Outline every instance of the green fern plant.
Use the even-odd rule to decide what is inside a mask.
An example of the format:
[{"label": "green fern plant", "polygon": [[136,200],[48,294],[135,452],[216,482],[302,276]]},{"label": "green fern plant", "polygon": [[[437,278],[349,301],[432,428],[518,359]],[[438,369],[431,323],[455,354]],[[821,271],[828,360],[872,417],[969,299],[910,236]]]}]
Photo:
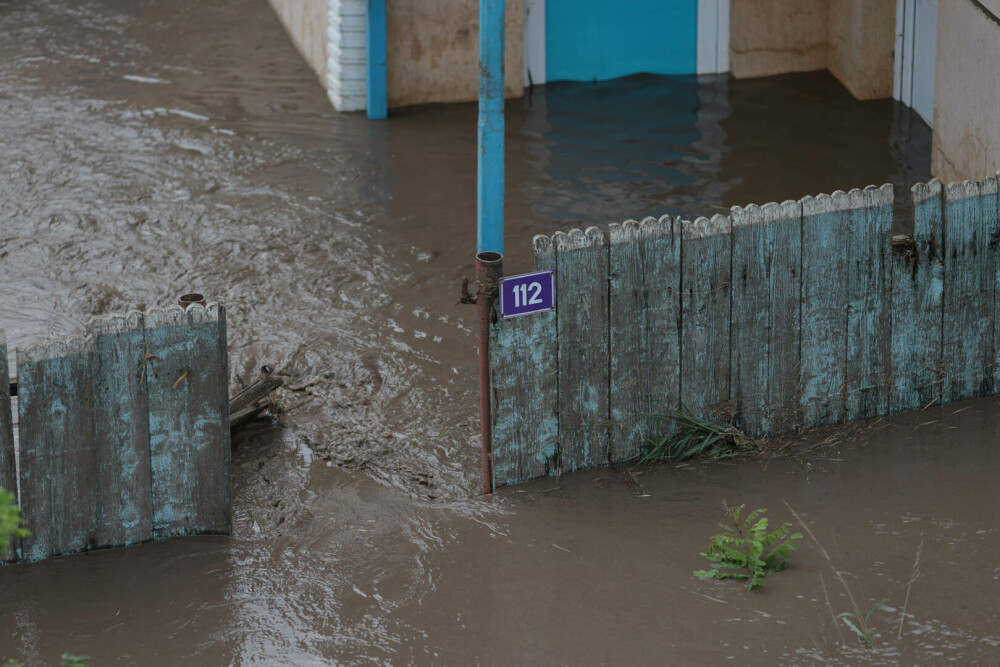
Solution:
[{"label": "green fern plant", "polygon": [[760,585],[763,578],[784,568],[792,551],[796,549],[794,541],[804,537],[799,533],[789,534],[791,523],[787,523],[768,533],[768,519],[762,516],[767,510],[762,508],[752,511],[743,519],[742,514],[745,504],[734,508],[722,503],[728,521],[719,524],[722,531],[714,536],[708,550],[701,555],[710,561],[711,569],[695,571],[694,575],[703,578],[746,580],[746,589],[752,590]]}]

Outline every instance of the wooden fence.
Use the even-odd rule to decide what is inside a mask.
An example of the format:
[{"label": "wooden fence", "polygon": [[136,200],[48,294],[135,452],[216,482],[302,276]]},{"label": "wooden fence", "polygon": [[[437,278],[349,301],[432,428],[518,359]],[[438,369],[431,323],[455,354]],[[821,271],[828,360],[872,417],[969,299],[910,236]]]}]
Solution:
[{"label": "wooden fence", "polygon": [[664,424],[652,414],[674,409],[733,425],[754,436],[768,436],[993,394],[998,388],[1000,332],[997,178],[975,182],[913,186],[913,237],[894,242],[891,232],[893,192],[890,184],[761,206],[734,207],[729,214],[689,221],[668,217],[612,224],[606,233],[596,227],[534,238],[535,269],[556,271],[556,311],[493,322],[491,339],[494,487],[499,487],[553,474],[633,460]]},{"label": "wooden fence", "polygon": [[[0,383],[0,486],[18,494],[23,521],[32,535],[10,545],[0,545],[0,560],[35,560],[84,550],[133,544],[182,535],[230,532],[230,449],[225,306],[213,302],[207,306],[193,305],[184,310],[178,306],[92,318],[86,336],[37,344],[17,350],[17,384],[19,477],[15,468],[15,439],[7,381]],[[0,380],[9,377],[5,338],[0,330]]]}]

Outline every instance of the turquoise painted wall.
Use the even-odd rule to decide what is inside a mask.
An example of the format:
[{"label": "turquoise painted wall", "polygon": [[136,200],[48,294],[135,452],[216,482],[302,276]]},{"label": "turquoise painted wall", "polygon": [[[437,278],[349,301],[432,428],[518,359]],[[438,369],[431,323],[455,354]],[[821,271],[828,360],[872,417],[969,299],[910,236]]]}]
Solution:
[{"label": "turquoise painted wall", "polygon": [[644,72],[662,74],[688,74],[696,72],[697,28],[697,0],[546,0],[546,53],[548,81],[569,80],[587,81],[608,79]]}]

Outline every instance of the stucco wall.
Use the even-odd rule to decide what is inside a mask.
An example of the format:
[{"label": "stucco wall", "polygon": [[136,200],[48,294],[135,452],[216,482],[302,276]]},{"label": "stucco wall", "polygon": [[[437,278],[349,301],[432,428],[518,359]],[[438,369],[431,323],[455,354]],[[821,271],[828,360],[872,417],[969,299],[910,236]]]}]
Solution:
[{"label": "stucco wall", "polygon": [[826,68],[827,58],[827,0],[732,0],[730,8],[730,70],[735,78],[751,78],[798,71],[808,71]]},{"label": "stucco wall", "polygon": [[790,72],[829,69],[859,100],[891,96],[892,88],[895,21],[895,0],[731,0],[730,69],[735,78],[750,78]]},{"label": "stucco wall", "polygon": [[828,0],[827,38],[828,44],[827,67],[858,100],[892,97],[895,36],[896,0]]},{"label": "stucco wall", "polygon": [[993,17],[987,16],[969,0],[940,0],[938,16],[937,52],[935,83],[932,173],[946,182],[967,179],[979,179],[994,174],[1000,167],[1000,76],[996,65],[1000,62],[1000,13],[1000,0],[980,0]]},{"label": "stucco wall", "polygon": [[[478,0],[388,0],[387,8],[388,70],[388,95],[390,107],[432,102],[472,101],[478,98]],[[505,77],[506,95],[513,98],[523,95],[523,0],[507,0],[505,37],[506,45]]]},{"label": "stucco wall", "polygon": [[326,82],[327,64],[327,46],[328,0],[269,0],[270,4],[284,25],[298,49],[308,63],[317,74],[321,82]]}]

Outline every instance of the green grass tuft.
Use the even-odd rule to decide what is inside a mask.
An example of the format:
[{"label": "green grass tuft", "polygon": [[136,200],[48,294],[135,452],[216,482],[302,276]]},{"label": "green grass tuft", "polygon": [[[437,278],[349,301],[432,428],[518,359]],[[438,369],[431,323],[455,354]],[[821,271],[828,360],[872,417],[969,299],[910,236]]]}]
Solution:
[{"label": "green grass tuft", "polygon": [[642,458],[642,463],[682,461],[697,458],[724,459],[744,455],[759,453],[761,446],[760,442],[750,438],[734,427],[721,425],[697,418],[679,411],[668,411],[661,413],[656,413],[655,417],[672,423],[676,426],[668,433],[650,439],[650,451]]}]

